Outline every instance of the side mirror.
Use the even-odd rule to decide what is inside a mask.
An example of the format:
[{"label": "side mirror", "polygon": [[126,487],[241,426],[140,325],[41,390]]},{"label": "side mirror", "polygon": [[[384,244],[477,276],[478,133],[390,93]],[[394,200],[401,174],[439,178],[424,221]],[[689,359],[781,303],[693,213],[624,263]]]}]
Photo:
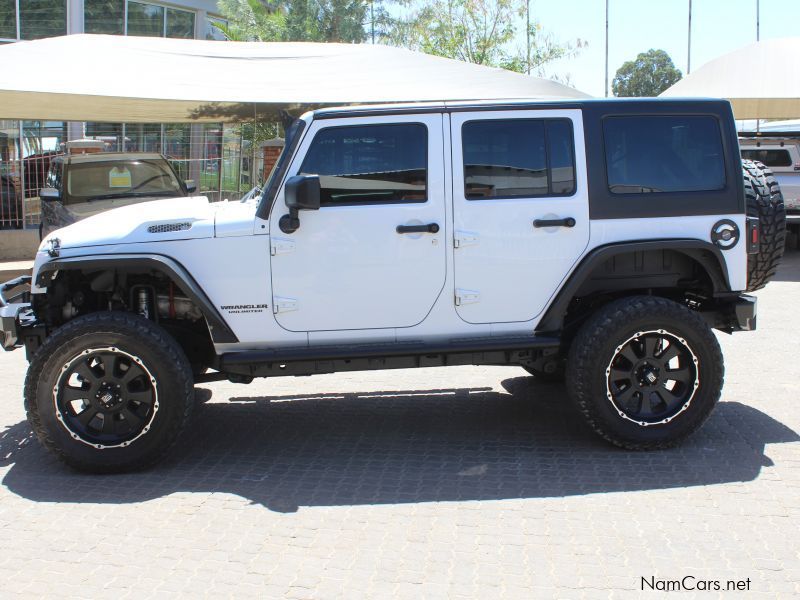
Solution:
[{"label": "side mirror", "polygon": [[196,192],[197,190],[197,186],[194,180],[186,180],[185,183],[186,188],[188,193],[191,194]]},{"label": "side mirror", "polygon": [[57,201],[61,199],[61,195],[60,191],[55,188],[42,188],[39,192],[39,196],[41,200],[50,201]]},{"label": "side mirror", "polygon": [[321,189],[319,175],[298,175],[290,178],[286,181],[284,192],[285,202],[290,214],[283,215],[279,221],[279,227],[283,233],[294,233],[300,226],[298,211],[303,210],[319,210],[320,206]]}]

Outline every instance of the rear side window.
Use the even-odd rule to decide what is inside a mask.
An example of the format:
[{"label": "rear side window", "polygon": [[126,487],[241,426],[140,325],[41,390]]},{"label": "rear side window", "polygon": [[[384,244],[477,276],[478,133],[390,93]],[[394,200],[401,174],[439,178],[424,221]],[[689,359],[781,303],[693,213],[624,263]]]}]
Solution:
[{"label": "rear side window", "polygon": [[465,197],[470,200],[568,195],[575,192],[574,144],[571,121],[567,119],[514,119],[502,120],[469,121],[462,128]]},{"label": "rear side window", "polygon": [[607,117],[603,122],[608,184],[611,192],[618,194],[707,191],[722,190],[725,186],[725,167],[721,133],[718,121],[712,116],[690,116],[664,115],[660,116],[639,116]]},{"label": "rear side window", "polygon": [[784,149],[743,149],[741,152],[743,159],[759,161],[770,167],[792,167],[792,162],[789,151]]},{"label": "rear side window", "polygon": [[300,169],[300,174],[315,174],[320,176],[322,206],[390,203],[426,202],[427,196],[427,128],[422,124],[392,124],[332,127],[321,130],[316,134]]}]

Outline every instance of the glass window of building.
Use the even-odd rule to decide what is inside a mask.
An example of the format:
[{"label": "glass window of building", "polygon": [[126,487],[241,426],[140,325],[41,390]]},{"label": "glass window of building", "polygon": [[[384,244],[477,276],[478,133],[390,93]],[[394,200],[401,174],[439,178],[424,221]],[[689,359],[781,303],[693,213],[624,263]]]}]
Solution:
[{"label": "glass window of building", "polygon": [[161,6],[130,1],[128,3],[127,28],[127,34],[136,36],[164,37],[164,28],[165,8]]},{"label": "glass window of building", "polygon": [[173,38],[194,39],[194,30],[195,14],[190,12],[168,8],[166,12],[166,37]]},{"label": "glass window of building", "polygon": [[125,0],[84,0],[84,29],[86,33],[101,34],[111,34],[122,35],[124,32]]},{"label": "glass window of building", "polygon": [[127,35],[158,37],[182,38],[189,39],[194,38],[195,13],[188,11],[175,9],[153,4],[128,0]]},{"label": "glass window of building", "polygon": [[13,40],[17,39],[16,0],[0,0],[0,39]]},{"label": "glass window of building", "polygon": [[24,40],[30,40],[65,35],[67,31],[66,24],[66,0],[25,0],[19,2],[20,38]]}]

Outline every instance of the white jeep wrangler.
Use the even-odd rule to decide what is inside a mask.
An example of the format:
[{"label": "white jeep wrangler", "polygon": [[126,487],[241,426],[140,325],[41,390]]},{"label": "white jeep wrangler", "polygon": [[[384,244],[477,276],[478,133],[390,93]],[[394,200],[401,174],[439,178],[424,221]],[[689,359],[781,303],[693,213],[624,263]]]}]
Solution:
[{"label": "white jeep wrangler", "polygon": [[[30,365],[24,391],[29,423],[42,443],[73,468],[106,472],[142,468],[158,460],[176,441],[194,408],[193,383],[221,379],[248,384],[254,378],[361,370],[462,365],[517,365],[539,377],[564,378],[569,394],[591,427],[608,441],[629,449],[664,448],[682,440],[704,423],[721,395],[724,362],[712,328],[727,332],[755,329],[756,300],[742,292],[767,283],[763,261],[756,281],[748,283],[748,263],[761,252],[759,214],[746,215],[753,182],[744,182],[733,116],[728,102],[657,100],[398,105],[328,109],[302,115],[287,131],[287,144],[259,202],[209,204],[203,197],[161,201],[116,209],[56,231],[44,239],[36,258],[29,292],[3,302],[3,347],[26,346]],[[25,278],[6,283],[4,292],[27,282]]]}]

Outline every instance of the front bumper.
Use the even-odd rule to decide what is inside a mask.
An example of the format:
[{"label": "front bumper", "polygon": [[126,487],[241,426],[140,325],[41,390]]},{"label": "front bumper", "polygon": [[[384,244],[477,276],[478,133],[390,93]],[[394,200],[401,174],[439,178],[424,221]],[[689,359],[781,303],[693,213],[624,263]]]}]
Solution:
[{"label": "front bumper", "polygon": [[[0,285],[0,345],[7,351],[12,350],[22,345],[20,338],[21,329],[35,323],[35,316],[31,308],[30,299],[30,290],[31,276],[22,276]],[[13,289],[13,295],[6,297]]]}]

